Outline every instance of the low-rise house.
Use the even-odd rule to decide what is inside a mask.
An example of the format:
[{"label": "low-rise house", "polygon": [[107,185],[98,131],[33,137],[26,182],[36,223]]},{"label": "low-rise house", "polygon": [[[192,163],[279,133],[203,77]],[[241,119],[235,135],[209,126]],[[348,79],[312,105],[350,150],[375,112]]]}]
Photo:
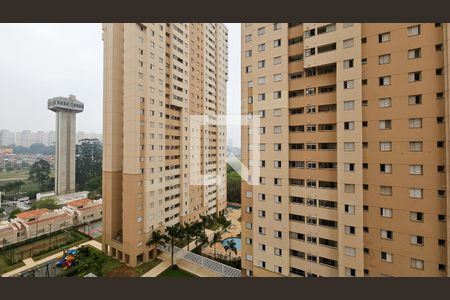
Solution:
[{"label": "low-rise house", "polygon": [[27,233],[27,238],[32,238],[70,227],[73,225],[74,215],[62,209],[59,209],[51,211],[45,208],[35,210],[23,212],[16,215],[16,219],[13,221],[23,224],[26,229]]},{"label": "low-rise house", "polygon": [[76,219],[76,224],[84,223],[92,221],[102,219],[102,199],[94,200],[89,199],[85,198],[66,203],[66,209],[70,211],[76,216],[75,221]]}]

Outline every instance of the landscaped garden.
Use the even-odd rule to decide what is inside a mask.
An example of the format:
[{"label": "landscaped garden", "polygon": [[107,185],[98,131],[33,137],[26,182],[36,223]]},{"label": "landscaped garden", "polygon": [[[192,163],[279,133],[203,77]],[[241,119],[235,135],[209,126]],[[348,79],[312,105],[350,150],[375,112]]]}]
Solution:
[{"label": "landscaped garden", "polygon": [[170,268],[170,267],[157,276],[158,277],[198,277],[198,276],[179,268]]},{"label": "landscaped garden", "polygon": [[137,267],[133,268],[107,255],[101,251],[91,246],[83,246],[78,249],[78,254],[77,258],[78,264],[60,273],[57,277],[83,277],[88,274],[92,273],[99,277],[139,277],[147,272],[160,263],[162,261],[156,258]]}]

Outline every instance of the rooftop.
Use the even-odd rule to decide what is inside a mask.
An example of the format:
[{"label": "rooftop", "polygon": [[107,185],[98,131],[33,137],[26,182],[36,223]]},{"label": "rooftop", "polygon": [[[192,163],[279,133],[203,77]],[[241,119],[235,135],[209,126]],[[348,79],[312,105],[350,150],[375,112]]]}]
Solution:
[{"label": "rooftop", "polygon": [[29,219],[34,217],[38,217],[48,212],[49,210],[46,208],[43,208],[35,210],[29,211],[28,211],[21,213],[17,214],[16,217],[24,220]]},{"label": "rooftop", "polygon": [[87,204],[93,201],[87,198],[83,198],[83,199],[76,200],[66,203],[68,205],[77,207],[83,205]]}]

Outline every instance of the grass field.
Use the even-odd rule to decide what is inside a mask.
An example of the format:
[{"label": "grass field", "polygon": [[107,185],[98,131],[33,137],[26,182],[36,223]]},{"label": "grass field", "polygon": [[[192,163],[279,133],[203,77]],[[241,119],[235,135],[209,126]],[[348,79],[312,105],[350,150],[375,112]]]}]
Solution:
[{"label": "grass field", "polygon": [[16,170],[12,171],[9,171],[5,172],[1,171],[0,174],[0,181],[19,180],[23,180],[28,178],[28,170]]},{"label": "grass field", "polygon": [[197,277],[197,276],[191,273],[179,268],[177,269],[173,269],[169,267],[169,268],[164,271],[159,275],[156,277]]},{"label": "grass field", "polygon": [[9,263],[8,265],[8,260],[4,255],[0,254],[0,274],[2,274],[10,271],[23,266],[25,265],[23,262],[19,262],[15,264],[10,265]]}]

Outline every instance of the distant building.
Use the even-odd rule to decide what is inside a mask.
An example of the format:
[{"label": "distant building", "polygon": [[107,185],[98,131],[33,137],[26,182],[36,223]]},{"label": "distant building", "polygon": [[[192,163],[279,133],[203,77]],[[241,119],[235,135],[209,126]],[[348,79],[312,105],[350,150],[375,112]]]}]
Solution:
[{"label": "distant building", "polygon": [[6,129],[1,129],[0,132],[0,146],[7,146],[11,145],[15,143],[15,133],[10,131]]},{"label": "distant building", "polygon": [[82,131],[81,132],[77,132],[76,137],[76,143],[79,144],[82,139],[97,139],[101,141],[102,141],[102,139],[103,135],[98,133],[86,133]]}]

